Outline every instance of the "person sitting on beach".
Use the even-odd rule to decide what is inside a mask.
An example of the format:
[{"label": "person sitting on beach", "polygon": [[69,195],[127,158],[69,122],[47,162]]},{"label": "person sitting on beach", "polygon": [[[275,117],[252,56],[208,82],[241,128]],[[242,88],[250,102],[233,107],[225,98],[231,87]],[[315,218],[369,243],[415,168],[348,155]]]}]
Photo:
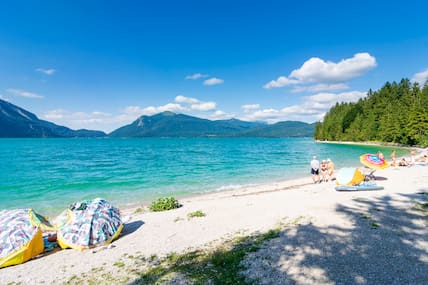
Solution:
[{"label": "person sitting on beach", "polygon": [[404,157],[399,161],[398,165],[401,166],[408,166],[409,164],[405,158]]},{"label": "person sitting on beach", "polygon": [[326,160],[322,160],[320,167],[321,171],[322,179],[323,182],[327,182],[328,181],[327,176],[328,172],[328,168]]},{"label": "person sitting on beach", "polygon": [[[310,163],[311,169],[312,179],[314,183],[320,182],[319,167],[320,166],[316,156],[313,156],[313,158]],[[316,177],[317,179],[317,180],[315,179]]]},{"label": "person sitting on beach", "polygon": [[328,174],[328,178],[329,176],[330,180],[337,179],[335,178],[334,169],[335,165],[331,159],[329,157],[327,160]]}]

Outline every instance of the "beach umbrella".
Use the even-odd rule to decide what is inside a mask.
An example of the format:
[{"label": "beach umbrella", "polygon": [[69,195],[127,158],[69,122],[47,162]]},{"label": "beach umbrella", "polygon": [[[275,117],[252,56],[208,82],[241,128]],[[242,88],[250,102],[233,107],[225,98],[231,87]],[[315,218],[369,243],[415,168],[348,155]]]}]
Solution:
[{"label": "beach umbrella", "polygon": [[51,224],[42,216],[38,214],[31,209],[18,209],[14,210],[4,210],[0,211],[0,268],[12,265],[20,264],[43,252],[44,248],[42,230],[54,230]]},{"label": "beach umbrella", "polygon": [[338,173],[337,177],[336,178],[336,184],[339,185],[357,185],[363,182],[365,177],[365,176],[359,168],[342,168]]},{"label": "beach umbrella", "polygon": [[108,244],[118,237],[123,228],[119,209],[110,204],[108,201],[98,198],[91,200],[87,200],[71,204],[70,207],[63,212],[56,218],[55,223],[58,229],[57,234],[57,241],[61,248],[73,248],[78,250],[82,250],[103,245]]},{"label": "beach umbrella", "polygon": [[389,167],[387,161],[383,159],[376,155],[372,154],[365,154],[360,156],[360,162],[364,165],[372,169],[379,170]]}]

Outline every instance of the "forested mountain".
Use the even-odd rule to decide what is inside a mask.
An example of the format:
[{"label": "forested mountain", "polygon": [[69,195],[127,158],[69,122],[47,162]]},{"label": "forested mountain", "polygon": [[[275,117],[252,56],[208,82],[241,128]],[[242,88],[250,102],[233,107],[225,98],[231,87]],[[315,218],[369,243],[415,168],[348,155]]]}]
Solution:
[{"label": "forested mountain", "polygon": [[182,114],[177,114],[170,112],[164,112],[151,116],[141,116],[131,124],[121,127],[108,135],[112,137],[209,137],[213,136],[218,137],[296,137],[313,136],[314,125],[301,122],[282,122],[271,125],[255,122],[247,122],[235,119],[213,121],[190,116]]},{"label": "forested mountain", "polygon": [[369,90],[367,97],[364,98],[355,103],[338,103],[328,111],[322,122],[316,124],[314,136],[319,140],[348,141],[376,141],[396,143],[410,145],[415,145],[428,146],[428,83],[421,88],[417,82],[413,84],[407,79],[402,79],[399,83],[393,82],[387,82],[380,90],[376,91]]},{"label": "forested mountain", "polygon": [[72,130],[66,127],[57,125],[50,122],[38,119],[37,116],[15,105],[0,99],[0,137],[34,137],[32,138],[41,137],[102,137],[107,135],[104,132],[87,130]]},{"label": "forested mountain", "polygon": [[296,121],[284,121],[280,122],[270,125],[265,125],[258,127],[252,129],[241,133],[240,136],[253,137],[311,137],[313,136],[315,124],[310,124],[302,122]]}]

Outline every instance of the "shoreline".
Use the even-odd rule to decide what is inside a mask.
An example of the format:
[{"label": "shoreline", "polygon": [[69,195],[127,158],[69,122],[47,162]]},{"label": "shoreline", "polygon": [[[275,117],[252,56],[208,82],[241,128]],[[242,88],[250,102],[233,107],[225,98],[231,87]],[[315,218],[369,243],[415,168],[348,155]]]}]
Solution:
[{"label": "shoreline", "polygon": [[333,144],[353,145],[372,146],[393,147],[399,148],[412,150],[421,151],[427,149],[419,146],[402,145],[402,144],[383,142],[363,142],[343,141],[331,141],[323,140],[325,141],[320,140],[316,140],[314,141],[318,143]]},{"label": "shoreline", "polygon": [[[219,190],[207,192],[193,193],[178,195],[161,196],[164,197],[173,197],[180,201],[181,200],[206,199],[210,199],[214,197],[255,195],[259,194],[279,191],[296,188],[313,184],[310,174],[294,178],[285,179],[274,181],[267,181],[254,184],[243,185],[242,187],[235,188],[224,190]],[[132,204],[122,205],[118,205],[122,212],[127,213],[135,212],[137,209],[142,208],[142,210],[148,211],[148,207],[153,200],[145,200]]]},{"label": "shoreline", "polygon": [[[113,242],[113,247],[109,249],[79,252],[74,250],[61,250],[29,261],[20,265],[0,269],[0,283],[17,282],[24,284],[45,283],[49,284],[66,283],[77,276],[87,276],[87,278],[101,278],[103,272],[116,272],[117,276],[134,276],[124,268],[116,266],[122,261],[127,264],[127,256],[167,256],[172,253],[180,254],[196,249],[215,248],[231,238],[269,231],[279,224],[302,217],[310,223],[308,225],[296,226],[289,230],[283,229],[283,241],[292,240],[294,230],[303,230],[308,226],[325,233],[319,236],[304,235],[295,246],[297,251],[301,251],[306,242],[313,245],[313,238],[322,240],[327,232],[332,235],[333,247],[342,240],[333,237],[349,234],[351,238],[364,232],[369,238],[373,233],[399,236],[403,234],[386,231],[397,227],[389,221],[380,219],[383,214],[395,219],[400,219],[400,215],[412,208],[415,202],[423,198],[428,199],[428,195],[418,195],[421,191],[428,194],[428,183],[427,166],[389,168],[376,173],[378,184],[386,188],[381,191],[349,192],[338,192],[334,190],[335,182],[331,181],[319,184],[313,184],[309,175],[305,177],[267,183],[261,185],[182,198],[178,200],[183,206],[177,209],[164,212],[149,212],[145,209],[138,213],[135,208],[121,208],[123,219],[127,219],[124,230],[119,239]],[[428,227],[415,228],[415,232],[406,229],[406,235],[412,234],[413,246],[423,248],[418,266],[428,270]],[[381,226],[377,233],[370,229],[370,220],[362,219],[359,213],[366,213]],[[415,223],[428,223],[428,215],[413,217]],[[380,211],[361,208],[368,201],[372,201]],[[206,216],[198,218],[189,218],[189,212],[202,211]],[[270,257],[280,254],[287,255],[287,251],[279,249],[266,255]],[[303,270],[297,261],[288,271]],[[260,256],[255,253],[254,260],[249,263],[255,265]],[[384,248],[385,252],[400,250],[402,248]],[[250,275],[261,269],[254,268],[246,272]],[[355,217],[348,217],[352,211],[356,211]],[[394,240],[389,246],[393,247],[398,242]],[[410,253],[397,252],[405,257]],[[362,259],[361,266],[368,262]],[[390,213],[389,208],[398,209]],[[367,230],[357,228],[368,226]],[[412,254],[417,253],[416,249],[412,249]],[[324,279],[316,279],[323,284]],[[367,242],[363,236],[361,242]],[[378,240],[373,237],[366,240]]]}]

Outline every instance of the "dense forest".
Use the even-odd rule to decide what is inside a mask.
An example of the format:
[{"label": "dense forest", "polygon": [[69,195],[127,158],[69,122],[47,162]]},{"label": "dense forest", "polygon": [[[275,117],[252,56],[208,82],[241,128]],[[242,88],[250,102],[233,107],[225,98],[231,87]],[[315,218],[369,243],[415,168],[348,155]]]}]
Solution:
[{"label": "dense forest", "polygon": [[333,107],[329,111],[325,116],[323,121],[316,124],[314,136],[319,140],[346,141],[370,141],[395,143],[409,145],[428,146],[428,82],[422,87],[417,83],[412,83],[407,79],[402,79],[399,84],[395,82],[391,83],[387,82],[380,90],[376,91],[369,90],[367,96],[354,103],[338,103]]}]

